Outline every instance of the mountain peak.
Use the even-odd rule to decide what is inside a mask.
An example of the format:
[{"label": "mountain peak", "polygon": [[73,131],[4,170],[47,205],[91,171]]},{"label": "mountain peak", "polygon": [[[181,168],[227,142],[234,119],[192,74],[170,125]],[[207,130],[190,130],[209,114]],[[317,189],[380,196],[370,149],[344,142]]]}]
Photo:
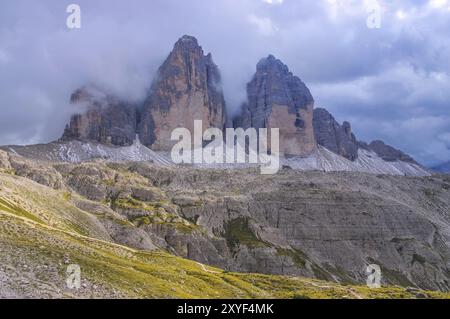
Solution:
[{"label": "mountain peak", "polygon": [[184,35],[176,42],[174,47],[174,51],[181,50],[202,50],[201,46],[199,45],[198,41],[195,37],[187,35]]},{"label": "mountain peak", "polygon": [[288,66],[274,56],[274,55],[270,54],[268,57],[261,59],[257,65],[257,71],[266,73],[271,72],[280,72],[280,73],[292,75],[292,74],[289,70]]},{"label": "mountain peak", "polygon": [[142,143],[156,150],[169,151],[174,143],[170,140],[171,132],[178,127],[184,127],[193,132],[194,120],[202,120],[207,127],[223,128],[226,120],[225,100],[222,92],[219,68],[214,63],[211,54],[205,55],[196,38],[191,36],[185,35],[176,42],[173,50],[158,71],[158,77],[152,86],[150,94],[142,110],[141,119],[138,129]]},{"label": "mountain peak", "polygon": [[179,41],[187,43],[185,42],[191,42],[197,44],[198,44],[198,43],[197,39],[193,36],[187,35],[182,36],[179,40]]},{"label": "mountain peak", "polygon": [[248,103],[243,106],[241,114],[235,121],[235,125],[239,125],[245,128],[253,127],[258,128],[280,128],[280,153],[285,155],[302,156],[306,156],[312,153],[316,149],[316,145],[312,123],[314,100],[309,90],[301,80],[290,72],[288,67],[280,60],[271,55],[260,60],[257,65],[255,74],[247,86]]},{"label": "mountain peak", "polygon": [[281,60],[277,59],[274,55],[270,54],[265,58],[261,60],[265,60],[265,61],[273,63],[274,62],[281,62]]},{"label": "mountain peak", "polygon": [[300,78],[296,76],[290,71],[288,66],[271,54],[267,57],[260,60],[257,65],[257,70],[253,80],[253,82],[264,83],[268,98],[267,103],[271,105],[288,105],[291,113],[297,114],[300,109],[306,109],[314,104],[314,100],[310,91]]}]

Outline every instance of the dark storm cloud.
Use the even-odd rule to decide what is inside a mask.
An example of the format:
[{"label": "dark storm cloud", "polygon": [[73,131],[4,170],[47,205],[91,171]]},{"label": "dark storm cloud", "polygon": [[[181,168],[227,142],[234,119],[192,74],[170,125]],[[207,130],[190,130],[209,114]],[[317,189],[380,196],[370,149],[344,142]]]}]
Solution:
[{"label": "dark storm cloud", "polygon": [[[339,120],[351,120],[357,135],[366,140],[382,139],[410,153],[428,165],[450,159],[450,8],[450,1],[440,0],[404,1],[380,0],[383,9],[381,29],[368,29],[366,23],[368,1],[344,0],[214,0],[155,0],[113,1],[109,0],[35,1],[1,1],[0,9],[0,144],[45,142],[58,138],[72,111],[67,100],[74,89],[87,83],[95,83],[111,90],[125,98],[136,100],[142,99],[158,67],[181,35],[190,34],[197,37],[206,52],[211,52],[222,73],[224,90],[230,112],[236,111],[245,97],[245,85],[251,77],[259,59],[272,53],[281,59],[309,85],[316,99],[317,106],[329,108]],[[69,31],[65,26],[67,5],[73,2],[80,5],[82,10],[82,29]]]}]

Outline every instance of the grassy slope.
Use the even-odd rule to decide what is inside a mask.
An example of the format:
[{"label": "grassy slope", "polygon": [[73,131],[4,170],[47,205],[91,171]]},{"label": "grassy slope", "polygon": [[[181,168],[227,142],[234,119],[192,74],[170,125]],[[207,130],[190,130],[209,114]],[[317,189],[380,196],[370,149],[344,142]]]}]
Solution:
[{"label": "grassy slope", "polygon": [[[93,215],[79,210],[71,204],[67,194],[37,184],[26,179],[0,173],[0,273],[7,279],[0,277],[0,297],[37,297],[90,298],[95,297],[118,298],[122,297],[135,298],[413,298],[417,296],[400,288],[385,288],[373,290],[366,287],[343,286],[311,279],[253,274],[243,274],[229,273],[170,255],[162,251],[144,252],[131,249],[107,241],[107,236]],[[79,291],[67,289],[65,284],[67,264],[80,264],[82,272],[82,287]],[[445,298],[450,295],[434,292],[427,292],[428,297]]]}]

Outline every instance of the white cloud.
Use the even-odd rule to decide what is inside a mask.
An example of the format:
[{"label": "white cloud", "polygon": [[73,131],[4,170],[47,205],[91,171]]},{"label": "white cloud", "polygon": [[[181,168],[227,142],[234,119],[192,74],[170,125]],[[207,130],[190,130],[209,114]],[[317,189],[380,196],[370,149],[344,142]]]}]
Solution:
[{"label": "white cloud", "polygon": [[398,10],[396,13],[396,17],[401,20],[403,20],[407,18],[408,16],[408,15],[405,11],[401,10]]},{"label": "white cloud", "polygon": [[284,0],[261,0],[264,2],[268,4],[283,4]]},{"label": "white cloud", "polygon": [[279,29],[274,24],[270,18],[264,17],[260,17],[254,14],[250,14],[249,16],[248,14],[248,19],[249,23],[256,27],[259,33],[265,36],[272,36],[276,34]]},{"label": "white cloud", "polygon": [[448,128],[449,132],[447,132],[443,133],[438,136],[438,139],[446,144],[449,149],[450,147],[450,127]]},{"label": "white cloud", "polygon": [[9,55],[5,52],[7,51],[5,51],[0,48],[0,63],[4,63],[5,64],[9,62],[10,60]]},{"label": "white cloud", "polygon": [[449,2],[448,0],[430,0],[429,2],[429,6],[433,8],[437,8],[438,9],[443,8],[448,6]]}]

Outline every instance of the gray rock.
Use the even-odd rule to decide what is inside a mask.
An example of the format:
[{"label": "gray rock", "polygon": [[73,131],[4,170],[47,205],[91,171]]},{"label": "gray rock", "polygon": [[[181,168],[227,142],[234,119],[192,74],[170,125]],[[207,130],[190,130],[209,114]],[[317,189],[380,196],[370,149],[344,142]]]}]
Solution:
[{"label": "gray rock", "polygon": [[38,163],[34,163],[32,160],[26,159],[16,155],[9,155],[9,167],[7,164],[8,170],[6,171],[12,172],[16,175],[28,178],[38,183],[55,189],[59,189],[63,188],[63,180],[61,175],[53,167],[49,167],[46,165]]},{"label": "gray rock", "polygon": [[11,170],[11,165],[9,160],[9,156],[7,152],[3,151],[0,150],[0,169],[7,170]]},{"label": "gray rock", "polygon": [[358,143],[355,136],[352,132],[350,123],[344,122],[341,126],[326,109],[320,108],[314,110],[313,124],[316,140],[318,144],[339,155],[343,156],[352,161],[356,160],[358,157]]},{"label": "gray rock", "polygon": [[309,90],[301,80],[290,72],[287,66],[270,54],[267,58],[263,59],[258,63],[256,72],[252,80],[247,86],[248,103],[243,105],[241,113],[234,121],[234,126],[246,129],[252,127],[257,129],[262,128],[280,128],[280,150],[282,154],[304,156],[310,154],[316,147],[312,123],[314,100]]},{"label": "gray rock", "polygon": [[183,36],[175,45],[173,50],[159,69],[157,77],[150,90],[150,94],[142,109],[141,121],[138,127],[139,136],[143,144],[155,150],[164,151],[170,150],[174,143],[170,139],[172,130],[180,127],[187,128],[193,133],[194,120],[202,120],[204,129],[216,127],[223,130],[226,120],[225,102],[221,85],[221,78],[218,68],[213,61],[211,54],[205,55],[197,40],[190,36]]},{"label": "gray rock", "polygon": [[[450,291],[449,268],[450,219],[448,213],[450,206],[449,181],[446,175],[419,178],[344,172],[338,173],[302,172],[286,169],[273,176],[260,176],[258,169],[224,170],[195,169],[188,167],[163,168],[147,163],[108,163],[98,162],[79,164],[35,164],[48,166],[47,171],[54,169],[61,175],[63,186],[73,190],[72,200],[78,209],[86,212],[95,226],[92,231],[99,238],[142,250],[164,249],[176,255],[232,271],[305,276],[344,283],[365,284],[367,278],[365,272],[367,264],[378,264],[382,270],[383,284],[417,287],[422,289]],[[161,198],[145,192],[140,199],[162,200],[160,202],[142,202],[132,197],[133,188],[155,191]],[[114,197],[127,199],[113,206]],[[25,165],[21,174],[27,175],[27,170],[33,168]]]},{"label": "gray rock", "polygon": [[[220,180],[213,180],[210,172],[180,170],[169,183],[161,187],[172,198],[171,191],[176,192],[181,216],[204,229],[201,233],[177,235],[171,232],[170,240],[164,242],[181,256],[235,271],[306,276],[348,283],[364,284],[366,279],[365,268],[369,262],[382,266],[384,284],[407,286],[417,286],[423,289],[449,290],[448,277],[448,241],[450,230],[448,215],[434,209],[428,194],[433,193],[433,200],[446,207],[450,204],[447,190],[442,188],[442,182],[422,178],[384,177],[367,174],[343,173],[302,173],[285,170],[274,176],[263,178],[254,172],[223,172]],[[188,241],[209,248],[199,252],[187,247]],[[154,227],[149,231],[163,239],[167,234],[162,226],[157,231]],[[225,240],[214,249],[208,243],[218,238]],[[191,191],[180,191],[188,184]],[[422,189],[433,189],[426,193]],[[229,194],[238,192],[239,196]]]},{"label": "gray rock", "polygon": [[155,189],[146,188],[142,187],[132,187],[131,190],[131,196],[136,199],[141,201],[148,202],[157,201],[161,201],[162,197],[160,193]]},{"label": "gray rock", "polygon": [[384,160],[389,162],[398,161],[402,161],[417,164],[419,165],[412,157],[393,147],[389,145],[386,145],[384,142],[376,140],[378,141],[372,141],[369,145],[365,145],[362,147],[366,147],[378,154]]},{"label": "gray rock", "polygon": [[76,91],[71,98],[71,103],[83,111],[71,117],[70,124],[67,125],[62,138],[63,141],[75,140],[88,141],[96,141],[104,144],[122,146],[132,145],[136,137],[137,113],[136,107],[125,102],[121,101],[117,98],[93,87],[85,87]]}]

